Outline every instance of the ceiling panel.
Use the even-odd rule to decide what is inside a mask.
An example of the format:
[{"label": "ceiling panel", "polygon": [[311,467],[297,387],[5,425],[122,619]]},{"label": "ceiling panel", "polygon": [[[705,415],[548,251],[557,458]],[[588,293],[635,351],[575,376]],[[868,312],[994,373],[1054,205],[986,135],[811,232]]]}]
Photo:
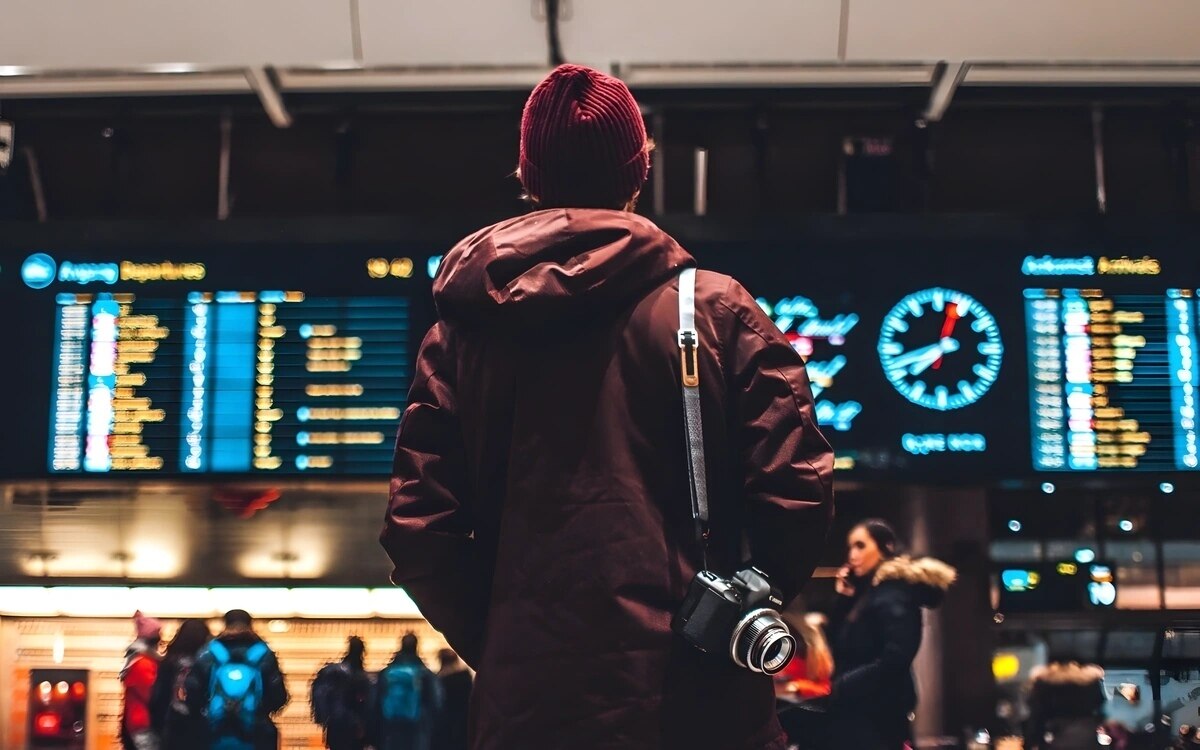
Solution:
[{"label": "ceiling panel", "polygon": [[569,0],[570,17],[562,24],[562,46],[567,59],[607,68],[614,63],[637,64],[788,63],[836,60],[838,52],[838,34],[841,10],[841,0],[758,0],[753,3],[697,3],[686,0],[659,0],[649,3],[636,0],[610,0],[604,3]]},{"label": "ceiling panel", "polygon": [[117,68],[168,63],[220,66],[310,64],[354,59],[348,0],[228,0],[107,0],[101,3],[67,3],[42,0],[5,0],[0,25],[0,64],[55,69]]},{"label": "ceiling panel", "polygon": [[531,0],[490,0],[486,2],[472,2],[465,0],[446,0],[422,3],[392,0],[358,0],[364,64],[370,66],[488,66],[545,65],[547,61],[545,25],[534,18]]},{"label": "ceiling panel", "polygon": [[1188,0],[973,0],[849,0],[847,52],[850,61],[928,61],[951,60],[992,61],[1159,61],[1200,59],[1200,3]]}]

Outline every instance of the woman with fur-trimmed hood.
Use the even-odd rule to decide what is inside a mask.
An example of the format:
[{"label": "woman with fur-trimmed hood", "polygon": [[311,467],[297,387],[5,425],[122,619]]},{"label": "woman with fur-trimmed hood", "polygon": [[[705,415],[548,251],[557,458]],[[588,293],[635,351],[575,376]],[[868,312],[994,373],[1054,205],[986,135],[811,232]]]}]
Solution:
[{"label": "woman with fur-trimmed hood", "polygon": [[884,521],[873,519],[858,524],[849,534],[847,564],[839,573],[837,583],[838,600],[831,615],[829,629],[835,665],[830,706],[832,747],[860,750],[899,750],[912,740],[910,718],[918,699],[911,668],[922,639],[922,609],[940,606],[945,592],[957,577],[954,568],[931,558],[914,559],[898,555],[897,535]]},{"label": "woman with fur-trimmed hood", "polygon": [[1030,712],[1025,739],[1026,750],[1049,750],[1053,748],[1083,748],[1097,746],[1097,728],[1101,723],[1106,697],[1103,686],[1104,672],[1100,666],[1053,662],[1045,666],[1037,668],[1031,673],[1029,702]]}]

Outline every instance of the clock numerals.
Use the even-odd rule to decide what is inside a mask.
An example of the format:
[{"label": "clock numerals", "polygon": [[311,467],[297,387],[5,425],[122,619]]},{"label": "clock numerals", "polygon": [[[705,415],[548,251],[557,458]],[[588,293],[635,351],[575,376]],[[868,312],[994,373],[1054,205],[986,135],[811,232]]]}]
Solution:
[{"label": "clock numerals", "polygon": [[897,303],[884,318],[878,346],[878,353],[886,378],[902,396],[916,405],[933,410],[947,411],[971,406],[984,396],[998,377],[1003,358],[1004,349],[996,319],[983,305],[967,294],[947,288],[930,288],[908,295]]}]

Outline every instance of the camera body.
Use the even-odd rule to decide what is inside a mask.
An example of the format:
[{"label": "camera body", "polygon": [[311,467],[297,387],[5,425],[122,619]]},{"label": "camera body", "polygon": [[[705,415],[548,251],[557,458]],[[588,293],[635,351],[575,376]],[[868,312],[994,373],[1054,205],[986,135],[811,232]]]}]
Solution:
[{"label": "camera body", "polygon": [[725,579],[707,570],[699,571],[691,583],[685,601],[673,619],[671,629],[692,645],[705,653],[727,653],[737,665],[761,673],[774,674],[782,670],[796,651],[796,642],[778,613],[783,604],[780,593],[774,589],[765,573],[755,568],[747,568],[737,572],[731,579]]}]

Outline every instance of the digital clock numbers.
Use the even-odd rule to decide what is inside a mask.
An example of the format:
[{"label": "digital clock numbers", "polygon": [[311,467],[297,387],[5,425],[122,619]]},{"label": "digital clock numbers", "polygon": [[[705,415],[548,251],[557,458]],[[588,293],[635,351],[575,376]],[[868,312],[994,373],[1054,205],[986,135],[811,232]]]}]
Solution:
[{"label": "digital clock numbers", "polygon": [[878,353],[885,375],[897,392],[916,405],[936,411],[949,411],[972,405],[985,395],[999,377],[1004,349],[996,319],[981,303],[963,292],[938,287],[922,290],[904,297],[884,317],[878,345]]}]

